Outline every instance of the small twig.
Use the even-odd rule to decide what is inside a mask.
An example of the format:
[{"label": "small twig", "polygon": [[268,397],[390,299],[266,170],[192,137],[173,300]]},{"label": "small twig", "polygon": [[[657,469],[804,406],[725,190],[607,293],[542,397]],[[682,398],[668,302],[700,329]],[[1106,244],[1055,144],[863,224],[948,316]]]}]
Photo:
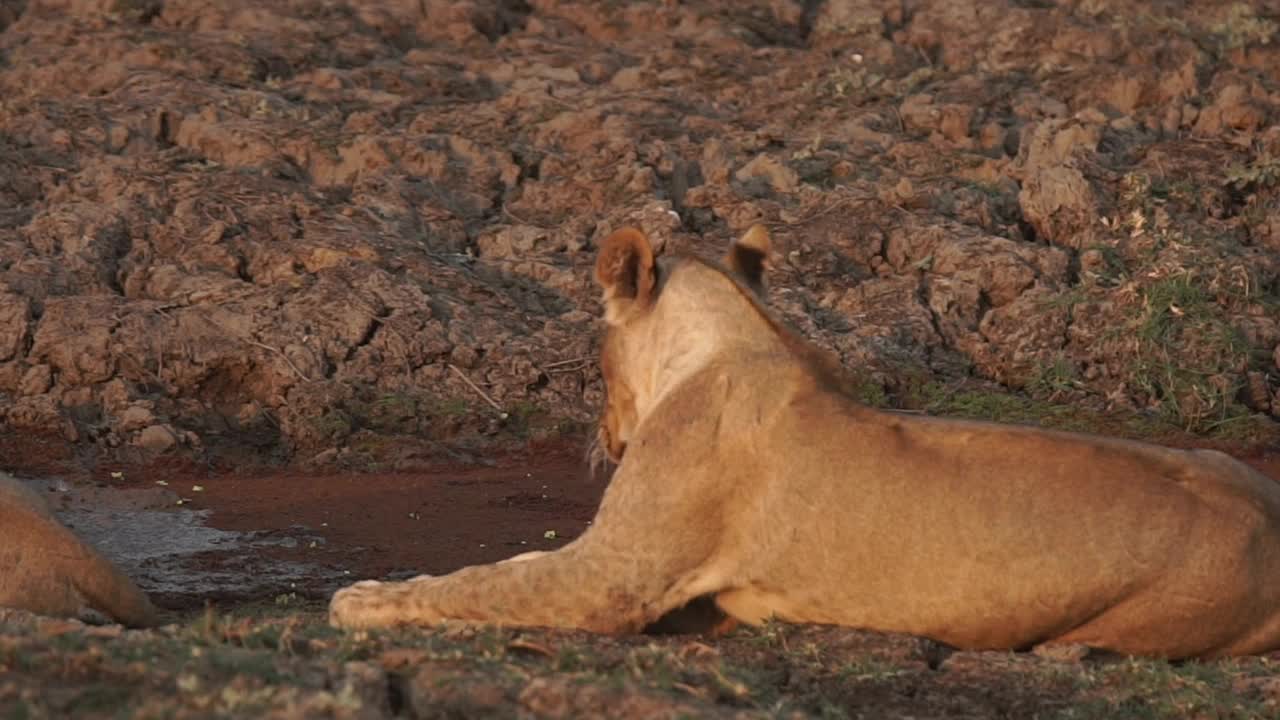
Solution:
[{"label": "small twig", "polygon": [[539,366],[539,368],[545,375],[557,374],[561,374],[581,371],[591,366],[591,357],[581,357],[553,362],[548,364]]},{"label": "small twig", "polygon": [[575,358],[552,362],[543,365],[544,368],[549,369],[589,361],[590,357],[578,357],[580,358]]},{"label": "small twig", "polygon": [[693,686],[685,683],[675,682],[672,687],[696,698],[703,699],[708,699],[710,695],[708,691]]},{"label": "small twig", "polygon": [[582,371],[590,367],[590,362],[586,360],[582,360],[577,365],[555,368],[550,368],[546,367],[542,368],[543,372],[548,375],[555,374],[564,374]]},{"label": "small twig", "polygon": [[275,353],[285,360],[285,361],[298,377],[305,382],[313,382],[313,380],[303,373],[283,351],[279,349],[254,340],[245,339],[244,341],[254,346],[262,348]]},{"label": "small twig", "polygon": [[543,644],[522,638],[515,638],[508,643],[507,650],[521,650],[526,651],[547,657],[552,657],[555,653],[552,649]]},{"label": "small twig", "polygon": [[916,49],[918,53],[922,59],[930,68],[934,68],[934,64],[932,60],[922,46],[917,45]]},{"label": "small twig", "polygon": [[870,199],[864,196],[850,196],[840,198],[828,204],[824,207],[814,211],[808,215],[791,222],[783,222],[779,224],[789,227],[793,227],[805,224],[813,221],[836,210],[851,204],[866,202]]},{"label": "small twig", "polygon": [[509,416],[498,403],[471,380],[469,377],[453,364],[448,364],[449,369],[455,373],[473,390],[479,395],[492,407],[498,412],[501,419],[505,419]]},{"label": "small twig", "polygon": [[260,407],[259,415],[267,420],[269,424],[270,424],[278,430],[280,426],[279,422],[275,419],[268,409]]}]

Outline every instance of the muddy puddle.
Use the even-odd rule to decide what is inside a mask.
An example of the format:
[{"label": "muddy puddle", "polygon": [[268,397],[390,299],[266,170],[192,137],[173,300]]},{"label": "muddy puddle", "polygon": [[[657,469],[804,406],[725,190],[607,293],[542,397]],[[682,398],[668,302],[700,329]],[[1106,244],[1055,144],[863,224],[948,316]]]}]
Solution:
[{"label": "muddy puddle", "polygon": [[[322,547],[326,541],[322,535],[302,526],[246,531],[222,529],[212,522],[212,509],[195,509],[178,493],[161,486],[150,488],[120,488],[75,484],[59,479],[43,479],[29,482],[46,497],[60,519],[134,578],[159,604],[175,608],[199,604],[207,597],[226,600],[271,597],[304,588],[325,587],[339,581],[342,570],[306,559],[302,550]],[[280,553],[292,551],[296,558],[282,557]]]},{"label": "muddy puddle", "polygon": [[176,473],[164,470],[115,472],[107,482],[69,481],[58,477],[26,480],[45,497],[60,519],[128,573],[164,609],[181,610],[289,597],[320,599],[358,578],[396,579],[423,573],[442,574],[470,564],[492,562],[531,549],[553,549],[578,536],[591,520],[606,480],[592,478],[576,456],[555,454],[511,459],[489,467],[444,467],[393,473],[317,474],[294,470],[258,475]]}]

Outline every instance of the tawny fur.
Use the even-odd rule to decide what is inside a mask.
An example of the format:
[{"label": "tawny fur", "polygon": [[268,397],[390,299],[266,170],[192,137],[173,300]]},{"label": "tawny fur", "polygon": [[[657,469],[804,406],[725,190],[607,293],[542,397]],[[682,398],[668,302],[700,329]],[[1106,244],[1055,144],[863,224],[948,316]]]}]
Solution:
[{"label": "tawny fur", "polygon": [[762,263],[709,263],[689,257],[653,259],[645,237],[627,230],[606,240],[596,274],[604,294],[608,326],[601,360],[609,397],[598,442],[619,465],[590,529],[558,551],[407,583],[361,583],[338,592],[331,601],[331,623],[350,628],[462,621],[628,633],[708,593],[729,616],[751,624],[773,618],[917,634],[966,649],[1019,649],[1041,644],[1077,644],[1121,653],[1175,658],[1253,654],[1280,648],[1280,488],[1248,466],[1219,452],[1177,450],[1136,442],[1008,425],[906,415],[860,406],[842,387],[840,366],[772,318],[751,289],[761,287]]},{"label": "tawny fur", "polygon": [[144,627],[156,624],[156,613],[151,603],[129,578],[55,519],[43,499],[28,487],[13,478],[0,474],[0,607],[21,609],[48,616],[77,618],[86,616],[89,609],[127,626]]}]

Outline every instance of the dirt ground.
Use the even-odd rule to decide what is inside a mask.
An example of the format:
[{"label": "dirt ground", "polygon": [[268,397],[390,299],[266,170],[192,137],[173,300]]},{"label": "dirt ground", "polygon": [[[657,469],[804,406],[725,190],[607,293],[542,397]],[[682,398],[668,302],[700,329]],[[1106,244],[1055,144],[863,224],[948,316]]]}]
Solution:
[{"label": "dirt ground", "polygon": [[771,301],[788,320],[864,374],[867,401],[944,412],[1008,413],[990,395],[1121,417],[1132,435],[1168,428],[1246,438],[1275,433],[1280,377],[1280,126],[1276,126],[1280,49],[1274,8],[1265,3],[981,0],[709,0],[678,2],[227,0],[0,0],[0,423],[11,430],[53,432],[106,459],[187,453],[341,467],[404,467],[444,451],[581,433],[602,398],[594,359],[599,305],[588,271],[596,242],[621,223],[638,224],[666,247],[713,254],[754,221],[769,225],[777,244]]},{"label": "dirt ground", "polygon": [[[101,540],[154,593],[176,624],[155,633],[122,633],[7,614],[0,617],[0,717],[348,717],[417,716],[1279,717],[1280,658],[1190,665],[948,652],[917,640],[814,628],[768,628],[713,641],[686,637],[610,640],[549,633],[477,632],[346,638],[324,628],[318,602],[351,576],[440,572],[570,540],[589,519],[605,482],[584,472],[580,449],[603,396],[596,360],[599,303],[588,274],[597,242],[620,224],[638,224],[667,249],[713,254],[755,221],[768,225],[775,242],[769,301],[786,320],[859,372],[867,404],[1226,448],[1280,473],[1280,10],[1270,3],[1189,0],[0,0],[0,468],[45,484],[80,531]],[[191,550],[177,561],[120,532],[126,516]]]}]

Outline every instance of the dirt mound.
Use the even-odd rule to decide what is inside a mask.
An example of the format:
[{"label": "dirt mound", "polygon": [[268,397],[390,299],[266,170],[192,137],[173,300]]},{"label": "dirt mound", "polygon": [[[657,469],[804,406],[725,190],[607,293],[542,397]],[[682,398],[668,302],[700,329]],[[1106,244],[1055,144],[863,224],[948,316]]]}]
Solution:
[{"label": "dirt mound", "polygon": [[939,411],[961,381],[1209,433],[1280,413],[1280,15],[1247,3],[897,1],[470,2],[3,0],[0,13],[0,421],[10,430],[52,431],[83,446],[138,456],[222,447],[310,462],[410,462],[440,443],[575,433],[592,418],[602,393],[594,363],[597,303],[588,275],[594,243],[621,223],[636,223],[668,246],[712,253],[754,221],[769,224],[781,249],[772,299],[789,320],[867,375],[867,400]]}]

